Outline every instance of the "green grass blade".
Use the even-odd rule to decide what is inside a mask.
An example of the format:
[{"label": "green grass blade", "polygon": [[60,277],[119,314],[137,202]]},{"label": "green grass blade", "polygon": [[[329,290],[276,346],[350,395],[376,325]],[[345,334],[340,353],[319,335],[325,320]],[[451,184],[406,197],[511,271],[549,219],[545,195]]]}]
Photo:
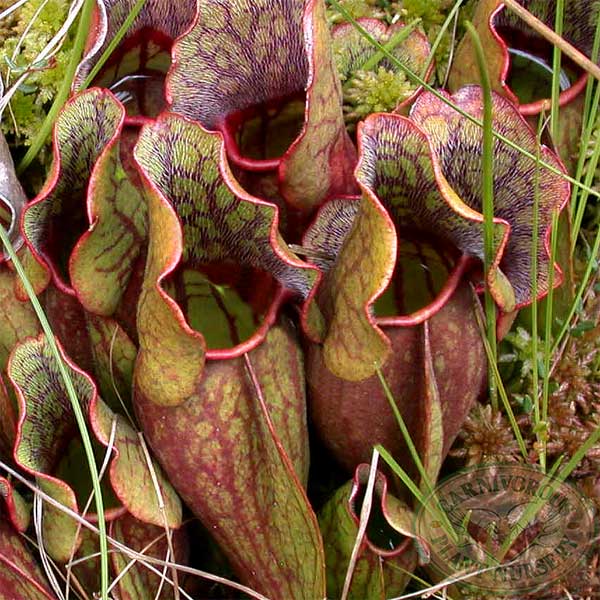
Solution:
[{"label": "green grass blade", "polygon": [[[435,494],[434,490],[431,490],[429,498],[425,497],[419,488],[385,448],[379,444],[373,446],[383,459],[414,496],[418,503],[426,509],[433,512],[443,523],[445,532],[450,536],[453,541],[457,541],[458,537],[446,513],[439,503]],[[425,500],[433,500],[433,505]]]},{"label": "green grass blade", "polygon": [[584,273],[578,286],[576,294],[564,323],[561,328],[552,345],[550,352],[553,356],[558,349],[565,336],[569,331],[571,322],[577,311],[577,309],[580,304],[595,267],[595,257],[599,256],[600,248],[600,226],[596,233],[595,240],[590,255],[591,257],[586,266]]},{"label": "green grass blade", "polygon": [[30,146],[17,168],[17,173],[22,173],[32,162],[46,142],[59,112],[68,98],[75,73],[82,56],[86,40],[90,29],[92,12],[95,5],[95,0],[85,0],[81,12],[74,43],[61,86],[55,98],[53,103]]},{"label": "green grass blade", "polygon": [[[543,111],[539,116],[537,132],[537,158],[534,176],[534,197],[532,223],[531,274],[530,274],[532,293],[531,316],[531,337],[532,393],[534,412],[534,425],[536,432],[540,430],[541,415],[540,406],[538,358],[538,341],[539,337],[538,326],[538,291],[537,280],[538,258],[539,204],[539,165],[541,157],[541,138],[544,127],[544,116]],[[545,454],[539,458],[545,465]]]},{"label": "green grass blade", "polygon": [[494,141],[493,134],[493,109],[490,80],[485,55],[478,33],[470,21],[465,23],[473,44],[479,70],[483,97],[483,144],[482,167],[482,199],[484,223],[484,270],[486,281],[484,299],[486,322],[487,339],[491,352],[491,356],[489,360],[489,388],[490,398],[493,409],[497,412],[498,406],[497,390],[491,368],[491,362],[497,363],[496,316],[496,306],[487,283],[487,277],[493,262],[494,254],[494,192],[493,165],[494,161],[493,148]]},{"label": "green grass blade", "polygon": [[418,486],[413,481],[411,478],[395,460],[389,452],[384,447],[377,443],[374,447],[389,466],[413,495],[420,504],[424,504],[425,498]]},{"label": "green grass blade", "polygon": [[[596,154],[597,146],[591,159],[587,160],[586,150],[589,146],[592,134],[595,128],[600,104],[600,85],[593,80],[589,80],[586,90],[586,97],[584,109],[583,130],[581,135],[580,152],[575,176],[577,180],[583,180],[583,172],[587,162],[588,166],[588,172],[585,179],[585,185],[591,186],[598,161]],[[571,233],[571,256],[575,251],[576,245],[589,195],[586,191],[573,187],[571,198],[571,205],[575,213]],[[595,41],[595,56],[599,56],[596,46],[596,41],[600,46],[600,20]],[[591,95],[593,90],[594,96],[592,101]],[[590,96],[588,100],[588,91]]]},{"label": "green grass blade", "polygon": [[[600,426],[593,431],[562,468],[558,471],[559,468],[562,463],[562,456],[557,459],[540,485],[540,488],[547,484],[551,490],[554,490],[567,479],[586,454],[600,439]],[[545,502],[540,498],[537,497],[529,502],[523,513],[516,523],[512,526],[509,534],[503,544],[500,550],[499,560],[501,560],[519,534],[537,514]]]},{"label": "green grass blade", "polygon": [[[546,299],[546,308],[544,328],[544,374],[542,390],[542,410],[541,420],[536,427],[536,433],[540,447],[540,464],[545,471],[546,465],[546,450],[548,433],[547,428],[550,379],[550,364],[552,356],[552,328],[554,320],[553,305],[554,296],[555,264],[557,252],[558,234],[558,225],[559,213],[555,209],[552,214],[552,221],[550,235],[550,256],[548,278],[548,293]],[[553,52],[553,68],[550,125],[553,140],[558,140],[560,133],[560,109],[559,104],[560,86],[559,77],[561,70],[561,49],[554,45]],[[556,7],[555,30],[558,35],[562,35],[564,12],[564,0],[557,0]],[[533,357],[534,362],[538,357]]]},{"label": "green grass blade", "polygon": [[[587,166],[587,172],[584,181],[585,185],[591,187],[594,181],[596,169],[600,158],[600,144],[597,143],[589,160],[586,160],[586,151],[589,145],[592,133],[596,126],[596,122],[598,114],[598,108],[600,104],[600,84],[596,84],[596,87],[588,122],[583,133],[580,148],[580,160],[582,163],[580,178],[582,177],[583,167]],[[575,216],[572,227],[571,238],[571,247],[572,255],[574,254],[589,196],[590,195],[583,189],[580,193],[575,195],[578,200],[576,205]]]},{"label": "green grass blade", "polygon": [[395,401],[392,393],[379,366],[376,364],[376,372],[382,386],[385,395],[393,412],[398,425],[401,431],[404,440],[409,450],[411,456],[429,493],[433,490],[433,486],[421,460],[418,452],[413,442],[407,427]]},{"label": "green grass blade", "polygon": [[119,29],[86,78],[81,88],[82,90],[88,87],[100,71],[110,56],[124,37],[145,4],[146,0],[138,0]]},{"label": "green grass blade", "polygon": [[42,307],[29,281],[21,263],[9,239],[5,228],[0,225],[0,239],[24,287],[45,335],[51,351],[57,362],[58,367],[69,397],[80,433],[91,476],[97,514],[99,535],[101,566],[101,594],[102,600],[108,600],[108,547],[102,494],[100,484],[97,465],[94,455],[91,441],[84,416],[74,387],[58,348],[53,332]]},{"label": "green grass blade", "polygon": [[492,360],[492,352],[486,334],[486,330],[478,297],[473,290],[475,315],[481,333],[481,337],[496,385],[501,400],[523,458],[527,461],[528,457],[526,446],[504,386],[496,361]]},{"label": "green grass blade", "polygon": [[[496,559],[501,562],[512,545],[519,535],[536,515],[546,502],[541,496],[534,495],[533,499],[529,501],[519,519],[514,523],[500,548]],[[553,491],[563,482],[559,478],[553,477],[559,465],[558,461],[553,466],[540,483],[539,488],[545,488],[546,486]]]},{"label": "green grass blade", "polygon": [[[559,109],[560,83],[561,61],[562,55],[559,46],[553,46],[553,66],[551,106],[550,124],[552,136],[555,141],[559,139],[559,116],[560,118]],[[564,0],[556,0],[555,31],[557,35],[562,36],[563,29],[564,9]]]}]

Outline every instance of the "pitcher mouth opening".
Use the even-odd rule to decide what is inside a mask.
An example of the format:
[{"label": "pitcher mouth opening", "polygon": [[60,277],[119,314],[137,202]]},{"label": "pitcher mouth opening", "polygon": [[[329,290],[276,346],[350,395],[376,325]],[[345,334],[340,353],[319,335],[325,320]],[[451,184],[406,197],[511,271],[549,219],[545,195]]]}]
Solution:
[{"label": "pitcher mouth opening", "polygon": [[260,342],[274,318],[281,301],[280,285],[275,278],[265,271],[254,267],[240,265],[232,261],[217,261],[212,262],[179,267],[163,281],[163,288],[176,301],[183,313],[190,328],[202,334],[207,347],[207,358],[221,358],[249,345],[253,346]]},{"label": "pitcher mouth opening", "polygon": [[[85,460],[85,453],[81,439],[77,436],[78,432],[74,430],[70,439],[64,441],[62,450],[58,459],[51,471],[51,477],[62,482],[72,489],[76,497],[78,506],[83,507],[92,488],[91,478],[88,470],[77,468]],[[124,515],[127,511],[107,481],[102,486],[106,520],[111,521]],[[94,452],[97,460],[103,456],[104,448],[93,439]],[[96,513],[90,512],[84,516],[89,522],[95,523],[99,520]]]},{"label": "pitcher mouth opening", "polygon": [[301,133],[305,116],[306,94],[302,91],[289,96],[251,107],[228,115],[220,129],[223,134],[228,157],[234,165],[246,170],[258,172],[272,171],[277,169],[285,153]]},{"label": "pitcher mouth opening", "polygon": [[389,284],[373,306],[376,323],[380,326],[409,326],[421,323],[428,319],[444,306],[455,291],[463,277],[473,264],[473,259],[461,254],[459,250],[447,242],[419,233],[404,231],[400,227],[398,256],[392,277]]},{"label": "pitcher mouth opening", "polygon": [[[380,556],[396,556],[407,550],[412,543],[411,539],[403,535],[390,525],[386,516],[386,500],[388,492],[388,485],[386,477],[378,471],[375,477],[375,483],[373,491],[373,500],[365,534],[365,540],[372,550]],[[360,464],[356,469],[352,488],[348,504],[352,517],[356,523],[360,521],[359,517],[366,494],[369,475],[369,464]]]}]

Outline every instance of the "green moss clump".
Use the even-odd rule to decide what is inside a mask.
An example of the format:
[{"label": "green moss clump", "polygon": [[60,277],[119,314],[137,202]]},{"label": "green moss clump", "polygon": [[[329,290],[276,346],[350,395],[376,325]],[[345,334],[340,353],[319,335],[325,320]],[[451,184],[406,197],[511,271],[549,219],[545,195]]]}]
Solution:
[{"label": "green moss clump", "polygon": [[410,97],[414,92],[414,87],[407,79],[403,72],[392,72],[380,66],[377,71],[359,70],[353,73],[351,78],[344,88],[344,109],[347,123],[354,123],[375,112],[392,112],[398,104]]},{"label": "green moss clump", "polygon": [[[384,11],[377,0],[338,0],[341,7],[344,8],[353,19],[357,19],[366,17],[377,18],[383,18],[386,16]],[[335,7],[331,5],[327,12],[328,19],[331,25],[336,24],[346,21],[345,17]]]},{"label": "green moss clump", "polygon": [[[37,12],[43,4],[43,0],[30,0],[14,13],[10,23],[3,24],[4,43],[0,49],[0,72],[7,89],[25,72],[29,73],[27,79],[13,97],[3,116],[2,129],[13,146],[28,146],[36,135],[52,101],[63,81],[75,32],[69,33],[60,50],[47,62],[40,64],[34,64],[34,60],[58,31],[66,20],[70,4],[69,0],[49,0],[36,16]],[[12,4],[12,0],[0,0],[0,10]],[[7,74],[10,74],[8,84],[6,82]]]},{"label": "green moss clump", "polygon": [[403,12],[408,17],[408,21],[417,18],[421,18],[426,32],[432,25],[441,25],[444,21],[448,11],[454,4],[454,0],[403,0],[399,3]]}]

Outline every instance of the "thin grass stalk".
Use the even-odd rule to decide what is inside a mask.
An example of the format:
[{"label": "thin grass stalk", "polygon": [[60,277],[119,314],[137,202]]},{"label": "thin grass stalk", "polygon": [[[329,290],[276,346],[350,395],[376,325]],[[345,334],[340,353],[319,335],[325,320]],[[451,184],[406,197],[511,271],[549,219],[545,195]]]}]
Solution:
[{"label": "thin grass stalk", "polygon": [[[495,565],[493,566],[487,567],[470,571],[468,569],[464,569],[425,590],[421,590],[389,599],[390,600],[404,600],[412,598],[419,598],[423,599],[428,598],[435,593],[439,591],[446,592],[445,588],[467,580],[471,578],[489,571],[495,570],[499,567]],[[519,562],[518,557],[512,561],[503,565],[503,567],[510,566]],[[445,600],[449,600],[448,596],[444,595],[441,599]]]},{"label": "thin grass stalk", "polygon": [[0,238],[17,273],[20,278],[45,335],[52,354],[55,359],[69,398],[81,437],[91,477],[95,501],[98,522],[99,540],[101,552],[101,600],[108,600],[107,590],[108,586],[108,549],[103,500],[99,477],[98,470],[88,429],[74,386],[58,348],[53,332],[42,307],[28,279],[21,263],[9,239],[4,227],[0,226]]},{"label": "thin grass stalk", "polygon": [[[69,10],[66,20],[53,37],[31,62],[28,69],[30,69],[37,64],[48,59],[59,51],[70,28],[77,18],[85,0],[75,0]],[[30,76],[30,71],[27,70],[14,82],[9,90],[4,91],[2,82],[0,78],[0,91],[2,94],[0,97],[0,117],[2,116],[4,109],[8,106],[14,94],[18,91],[19,87]]]},{"label": "thin grass stalk", "polygon": [[[587,168],[587,172],[584,179],[585,185],[592,186],[594,179],[600,156],[600,144],[596,144],[591,157],[586,162],[586,152],[592,132],[595,128],[598,114],[598,108],[600,104],[600,84],[597,83],[590,113],[590,119],[587,123],[586,129],[587,135],[587,142],[584,143],[584,136],[582,133],[582,140],[580,146],[580,156]],[[574,253],[589,196],[587,192],[582,190],[578,195],[577,209],[573,225],[572,240],[572,252]]]},{"label": "thin grass stalk", "polygon": [[34,528],[38,545],[38,550],[41,564],[52,589],[58,598],[58,600],[65,600],[62,590],[59,584],[45,548],[43,536],[42,515],[42,501],[39,496],[35,495],[33,501],[33,508],[32,508]]},{"label": "thin grass stalk", "polygon": [[[339,0],[329,0],[332,5],[342,14],[347,21],[351,23],[361,34],[370,43],[384,53],[387,59],[404,72],[409,79],[414,83],[421,86],[450,107],[470,122],[480,127],[483,127],[483,122],[466,112],[460,107],[444,96],[441,92],[430,85],[419,76],[403,64],[394,56],[385,50],[384,46],[379,43],[372,35],[361,26],[344,7],[339,4]],[[544,161],[540,161],[540,165],[547,169],[552,173],[558,176],[581,189],[585,190],[594,197],[600,199],[600,192],[589,187],[569,175],[562,170]],[[495,138],[501,141],[524,156],[534,161],[536,160],[535,155],[520,146],[499,132],[493,129],[493,134]]]},{"label": "thin grass stalk", "polygon": [[[595,173],[598,163],[598,148],[600,144],[596,144],[592,156],[586,164],[588,170],[585,177],[585,184],[591,187],[592,184],[595,178]],[[589,195],[587,192],[583,191],[580,195],[579,201],[577,207],[577,212],[574,224],[574,229],[578,235],[580,231],[585,209]],[[600,86],[598,84],[593,102],[594,106],[592,113],[595,121],[590,124],[590,130],[594,129],[595,125],[596,117],[598,113],[598,108],[600,104]],[[585,151],[582,143],[582,148],[581,155],[585,157]]]},{"label": "thin grass stalk", "polygon": [[419,504],[424,504],[425,498],[422,492],[412,479],[397,462],[393,457],[380,443],[374,446],[384,460],[401,481],[413,495]]},{"label": "thin grass stalk", "polygon": [[[425,510],[432,511],[435,516],[441,520],[444,526],[445,533],[455,542],[457,543],[458,537],[445,511],[439,503],[435,490],[429,491],[427,498],[406,472],[397,462],[393,457],[381,444],[373,446],[394,473],[414,496],[416,500]],[[419,555],[422,556],[418,541],[415,541]]]},{"label": "thin grass stalk", "polygon": [[[149,473],[152,481],[163,523],[168,548],[167,559],[168,561],[169,554],[175,561],[175,554],[172,539],[172,531],[168,524],[168,520],[166,515],[164,499],[147,445],[143,433],[138,431],[137,435],[141,446]],[[172,569],[172,577],[174,584],[174,600],[179,600],[179,594],[178,590],[179,586],[177,570]],[[157,599],[160,594],[157,590]]]},{"label": "thin grass stalk", "polygon": [[[592,133],[595,128],[598,111],[600,104],[600,84],[596,84],[594,98],[592,102],[588,120],[581,137],[579,162],[581,163],[581,171],[578,164],[577,176],[583,180],[583,170],[586,165],[588,170],[584,179],[585,185],[591,187],[595,176],[595,171],[598,164],[598,149],[600,145],[596,145],[591,158],[587,160],[586,153],[586,149],[589,145]],[[589,195],[584,189],[580,191],[574,188],[571,202],[575,209],[575,216],[573,220],[571,235],[571,256],[574,255]],[[573,197],[577,199],[576,203],[573,202]]]},{"label": "thin grass stalk", "polygon": [[426,471],[406,425],[395,401],[392,393],[383,374],[379,365],[376,365],[376,372],[386,397],[399,427],[412,459],[415,464],[423,482],[429,494],[433,491],[433,485]]},{"label": "thin grass stalk", "polygon": [[431,47],[429,57],[420,75],[420,77],[424,80],[429,69],[435,58],[435,54],[441,42],[453,19],[457,18],[458,12],[464,0],[457,0],[441,27]]},{"label": "thin grass stalk", "polygon": [[[116,437],[117,419],[115,415],[111,423],[111,429],[108,443],[99,473],[99,479],[101,482],[109,465]],[[65,591],[65,600],[69,600],[70,582],[72,573],[71,568],[76,548],[73,544],[69,560],[66,566],[66,575],[65,580],[66,584]],[[84,507],[81,513],[85,519],[94,498],[93,490],[88,498]],[[81,524],[78,524],[76,534],[77,538],[80,534],[81,528]],[[107,591],[107,594],[110,590],[110,585]]]},{"label": "thin grass stalk", "polygon": [[[37,9],[32,16],[30,20],[18,39],[12,54],[11,59],[14,62],[17,58],[20,51],[22,45],[25,39],[35,24],[39,16],[48,4],[49,0],[44,0]],[[7,71],[6,80],[6,85],[8,85],[10,78],[11,70],[10,65]]]},{"label": "thin grass stalk", "polygon": [[[544,330],[544,372],[542,392],[542,419],[536,426],[536,434],[540,447],[539,455],[541,468],[545,471],[546,467],[546,450],[548,433],[547,429],[550,376],[550,366],[552,354],[552,328],[554,320],[553,302],[554,298],[555,264],[557,251],[559,214],[558,210],[553,210],[550,234],[550,256],[548,276],[548,293],[546,299],[546,308]],[[560,125],[559,121],[560,113],[559,99],[560,91],[559,76],[561,68],[561,50],[556,44],[553,49],[553,66],[551,107],[550,122],[552,138],[558,141],[560,133]],[[557,0],[556,9],[555,28],[557,35],[562,36],[564,13],[564,0]],[[537,361],[537,356],[532,358]]]},{"label": "thin grass stalk", "polygon": [[451,66],[454,60],[454,56],[456,49],[456,36],[458,28],[459,19],[459,15],[457,12],[453,25],[452,34],[448,59],[443,80],[441,84],[441,88],[446,88],[450,74]]},{"label": "thin grass stalk", "polygon": [[[588,78],[585,91],[584,110],[583,114],[584,116],[584,121],[589,121],[589,117],[591,105],[590,106],[591,97],[594,85],[594,78]],[[596,25],[592,50],[591,61],[597,64],[600,51],[600,18]]]},{"label": "thin grass stalk", "polygon": [[526,446],[507,394],[496,362],[492,360],[492,352],[486,334],[486,330],[480,302],[475,291],[473,290],[474,311],[478,326],[481,333],[481,337],[488,360],[492,370],[492,375],[495,379],[496,385],[505,411],[508,418],[516,440],[524,460],[527,461],[528,457]]},{"label": "thin grass stalk", "polygon": [[70,58],[65,71],[64,78],[52,105],[25,155],[17,167],[17,173],[21,173],[30,165],[45,143],[51,131],[59,112],[68,98],[75,73],[82,56],[86,40],[90,29],[92,12],[95,5],[95,0],[85,0],[80,14],[78,26]]},{"label": "thin grass stalk", "polygon": [[[127,574],[132,568],[138,564],[137,558],[132,558],[125,566],[117,576],[113,580],[109,588],[109,592],[111,592]],[[163,532],[146,544],[139,552],[144,555],[156,544],[162,540],[165,535]],[[84,562],[93,558],[97,555],[94,553],[81,558],[76,562]],[[174,591],[177,588],[173,587]]]},{"label": "thin grass stalk", "polygon": [[597,257],[600,251],[600,226],[597,231],[593,246],[591,252],[591,258],[588,262],[575,296],[567,316],[561,328],[552,345],[550,355],[556,352],[565,336],[568,332],[570,328],[572,320],[581,302],[591,276],[595,268],[595,262],[594,258]]},{"label": "thin grass stalk", "polygon": [[[504,540],[498,552],[497,558],[500,563],[516,539],[523,531],[546,503],[546,500],[534,493],[532,498],[528,503],[520,517],[512,526],[508,534]],[[555,490],[562,482],[558,477],[553,477],[559,464],[555,463],[540,484],[538,489],[544,489],[547,485],[553,492],[547,496],[549,498]]]},{"label": "thin grass stalk", "polygon": [[117,386],[114,371],[114,346],[116,342],[116,338],[118,331],[118,325],[116,325],[111,339],[109,350],[109,372],[112,388],[119,401],[121,407],[134,430],[138,430],[138,426],[126,405]]},{"label": "thin grass stalk", "polygon": [[[538,250],[539,212],[539,164],[541,157],[541,137],[545,126],[544,121],[544,115],[542,111],[539,117],[537,132],[537,159],[534,177],[534,196],[532,224],[531,275],[532,302],[531,307],[531,330],[532,372],[532,398],[534,410],[534,425],[537,430],[541,421],[539,387],[538,348],[538,288],[537,284]],[[545,463],[545,454],[544,457],[540,457],[540,461]]]},{"label": "thin grass stalk", "polygon": [[492,371],[491,362],[497,363],[496,314],[496,306],[490,291],[487,279],[493,262],[494,250],[494,190],[493,165],[494,161],[493,148],[494,140],[492,131],[493,113],[491,86],[485,55],[478,33],[470,21],[465,24],[472,41],[478,66],[483,94],[483,145],[482,168],[482,199],[484,223],[484,271],[486,284],[484,294],[484,301],[486,320],[487,341],[491,350],[491,356],[488,360],[489,365],[488,369],[489,375],[488,379],[490,399],[494,411],[498,411],[498,399],[496,386]]},{"label": "thin grass stalk", "polygon": [[[83,588],[80,582],[73,576],[71,578],[75,588],[74,592],[79,600],[92,600]],[[29,545],[39,552],[40,550],[36,541],[25,533],[21,532],[20,535]],[[50,564],[60,578],[66,582],[66,576],[58,565],[49,557],[48,557]]]},{"label": "thin grass stalk", "polygon": [[438,593],[429,582],[420,577],[416,574],[407,570],[397,566],[392,563],[388,563],[389,568],[401,572],[410,578],[410,579],[424,587],[416,592],[411,592],[405,595],[398,597],[397,600],[403,600],[416,597],[416,595],[423,594],[422,598],[427,598],[432,597],[441,600],[455,600],[446,594],[442,596],[438,595]]},{"label": "thin grass stalk", "polygon": [[[589,78],[586,86],[583,115],[583,121],[584,125],[580,144],[580,151],[575,175],[576,179],[581,180],[583,176],[583,172],[586,162],[586,154],[581,150],[587,148],[589,145],[592,133],[594,131],[600,102],[600,84],[593,79]],[[572,226],[571,235],[571,256],[575,255],[574,254],[588,195],[580,192],[575,186],[572,191],[571,200],[571,205],[575,210],[575,220]],[[597,64],[600,53],[600,18],[596,26],[592,54],[592,60]],[[592,93],[596,94],[592,102]]]},{"label": "thin grass stalk", "polygon": [[[258,600],[269,600],[268,598],[252,589],[236,582],[189,566],[174,563],[150,556],[143,555],[108,535],[107,540],[114,548],[130,558],[136,558],[140,564],[157,575],[162,576],[161,572],[152,565],[158,565],[162,567],[166,565],[170,568],[175,568],[181,572],[200,577],[232,588],[242,592]],[[68,507],[59,502],[24,477],[4,461],[0,460],[0,468],[13,477],[34,493],[39,495],[43,500],[70,517],[95,534],[99,535],[99,528]],[[195,600],[180,588],[180,593],[189,600]],[[170,579],[166,579],[167,583],[174,585]]]},{"label": "thin grass stalk", "polygon": [[13,12],[29,1],[30,0],[17,0],[19,1],[15,2],[6,8],[4,11],[0,12],[0,20],[8,16]]}]

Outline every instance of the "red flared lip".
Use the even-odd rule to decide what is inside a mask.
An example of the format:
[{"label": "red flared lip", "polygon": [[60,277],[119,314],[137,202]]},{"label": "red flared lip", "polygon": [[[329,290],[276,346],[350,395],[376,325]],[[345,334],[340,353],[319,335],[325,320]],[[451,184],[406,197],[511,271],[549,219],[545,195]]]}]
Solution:
[{"label": "red flared lip", "polygon": [[275,324],[280,308],[290,296],[289,292],[282,287],[281,284],[277,283],[277,290],[261,323],[248,340],[240,343],[231,348],[221,349],[208,349],[205,355],[207,360],[212,360],[227,359],[240,356],[252,350],[262,343],[271,327]]},{"label": "red flared lip", "polygon": [[[250,158],[241,154],[233,132],[227,121],[231,118],[239,118],[239,115],[226,115],[221,123],[214,129],[222,135],[227,152],[227,159],[236,166],[252,172],[264,172],[279,171],[284,159],[295,145],[305,134],[305,128],[308,111],[308,98],[309,90],[312,85],[312,68],[311,59],[312,45],[308,48],[305,42],[304,47],[308,60],[307,82],[305,90],[307,97],[305,104],[304,117],[304,124],[301,130],[282,156],[263,160]],[[180,63],[177,51],[178,44],[194,29],[200,17],[200,10],[198,6],[195,15],[190,25],[181,35],[174,40],[171,49],[171,65],[165,77],[164,94],[167,108],[164,112],[169,112],[173,103],[172,82],[172,74]],[[302,18],[302,26],[305,33],[307,22],[310,16],[310,9],[316,0],[306,0]],[[278,172],[278,179],[282,180],[282,175]],[[247,109],[241,112],[246,113]],[[207,129],[202,125],[203,129]]]},{"label": "red flared lip", "polygon": [[154,117],[149,117],[142,115],[128,115],[126,114],[124,118],[123,125],[124,126],[138,127],[140,128],[148,124],[152,123],[155,119]]},{"label": "red flared lip", "polygon": [[[53,483],[64,490],[68,490],[74,500],[78,511],[81,509],[75,491],[69,483],[57,477],[31,468],[21,462],[18,457],[17,451],[22,439],[23,428],[26,418],[26,406],[25,399],[19,387],[8,373],[9,378],[15,391],[19,408],[19,416],[13,452],[13,458],[16,464],[26,472],[35,477],[40,478]],[[65,353],[59,342],[57,341],[59,353],[62,359],[68,367],[86,378],[92,386],[93,392],[93,396],[90,402],[90,408],[97,400],[98,394],[96,385],[89,375],[70,359]],[[127,509],[122,505],[105,510],[105,518],[107,521],[115,519],[127,512]],[[81,516],[90,522],[97,522],[97,515],[94,513],[88,513]],[[30,336],[21,342],[42,340],[44,337],[43,333],[36,336]],[[10,372],[14,354],[12,351],[8,361],[7,372]]]},{"label": "red flared lip", "polygon": [[[222,349],[207,349],[205,337],[191,327],[176,301],[164,291],[162,284],[179,266],[183,251],[183,240],[180,234],[176,255],[171,256],[168,264],[160,274],[154,284],[156,291],[171,310],[183,329],[203,345],[206,360],[218,360],[238,358],[261,344],[277,318],[280,307],[294,294],[286,289],[274,278],[276,285],[276,292],[259,326],[247,340],[230,348]],[[156,123],[166,118],[174,117],[185,121],[207,132],[220,136],[222,141],[218,168],[223,179],[236,196],[257,205],[263,205],[274,209],[274,215],[269,234],[269,242],[274,252],[281,260],[289,265],[305,268],[316,273],[316,280],[305,301],[301,313],[301,324],[307,324],[309,302],[314,296],[321,274],[319,269],[301,260],[292,260],[283,253],[277,242],[279,231],[279,210],[275,205],[250,195],[233,180],[227,169],[227,153],[221,131],[210,132],[199,123],[187,117],[174,113],[164,112],[156,119]],[[182,227],[180,219],[168,200],[148,177],[134,155],[133,159],[140,175],[146,183],[173,213],[179,224],[181,233]]]},{"label": "red flared lip", "polygon": [[[540,157],[545,160],[549,157],[558,164],[565,174],[568,172],[561,158],[545,145],[541,143],[540,150]],[[511,224],[494,216],[494,221],[505,223],[508,227],[507,233],[504,240],[501,248],[500,257],[492,266],[499,269],[502,257],[512,229]],[[562,203],[555,209],[560,213],[567,205],[570,199],[570,183],[564,178],[563,182],[566,187]],[[559,265],[555,261],[554,268],[555,276],[553,290],[562,284],[563,278],[563,272]],[[534,140],[536,137],[536,133],[533,128],[527,121],[524,116],[520,111],[515,115],[526,128]],[[549,227],[545,233],[543,241],[547,257],[551,256],[550,246],[551,228]],[[516,303],[514,310],[518,310],[530,305],[532,301]],[[463,90],[466,88],[475,89],[480,89],[480,86],[473,84],[469,84],[460,89]],[[548,291],[541,293],[538,292],[537,301],[541,300],[547,296]],[[452,101],[458,93],[450,94],[446,92],[441,92]],[[483,293],[484,289],[482,285],[476,287],[477,293]],[[493,29],[492,33],[497,33]],[[513,102],[518,107],[518,103]]]},{"label": "red flared lip", "polygon": [[[508,50],[508,45],[504,39],[498,32],[494,25],[495,18],[502,10],[506,10],[505,4],[500,3],[494,11],[490,15],[488,23],[489,30],[501,49],[503,57],[503,64],[500,76],[500,83],[505,92],[508,99],[514,103],[518,108],[521,114],[525,116],[534,116],[539,114],[544,110],[549,110],[551,105],[551,99],[542,99],[531,103],[521,104],[515,94],[506,82],[510,68],[511,59]],[[562,107],[568,104],[581,94],[587,83],[589,75],[587,73],[583,73],[573,85],[559,95],[559,106]]]},{"label": "red flared lip", "polygon": [[[320,0],[303,0],[303,12],[301,21],[302,25],[303,51],[307,59],[308,66],[304,88],[306,94],[303,125],[295,138],[281,156],[265,160],[258,160],[242,156],[232,135],[223,124],[217,124],[215,128],[202,126],[207,130],[220,132],[224,139],[228,152],[227,159],[233,164],[243,169],[253,172],[276,172],[279,189],[282,197],[290,208],[306,214],[307,210],[287,194],[284,188],[289,159],[294,153],[308,132],[308,120],[312,106],[311,92],[315,84],[316,48],[315,50],[313,16],[314,8]],[[171,66],[165,78],[165,96],[167,104],[167,108],[164,112],[172,111],[173,97],[172,76],[180,62],[177,50],[179,43],[194,29],[200,17],[199,7],[190,26],[178,37],[174,40],[171,50]],[[320,202],[321,205],[334,196],[329,190]],[[307,211],[312,213],[312,207]],[[223,116],[227,119],[228,115]]]},{"label": "red flared lip", "polygon": [[[28,209],[45,201],[56,186],[62,169],[58,140],[58,131],[55,123],[52,133],[52,145],[53,159],[50,173],[43,187],[33,200],[25,207],[21,214],[20,223],[21,231],[25,231],[24,222]],[[38,251],[25,234],[23,237],[25,244],[38,264],[49,273],[51,280],[60,291],[76,298],[76,291],[63,278],[57,270],[53,260],[45,251]],[[115,133],[98,156],[98,159],[111,150],[114,144],[118,143],[125,121],[125,110],[122,104],[111,91],[104,88],[90,88],[83,93],[98,92],[110,96],[123,110],[115,129]],[[93,218],[90,213],[89,200],[89,193],[90,187],[95,179],[95,170],[96,164],[94,164],[85,191],[85,208],[87,216],[88,227],[74,244],[67,262],[67,270],[70,270],[72,257],[84,237],[89,236],[89,227],[93,227]],[[69,99],[61,110],[61,114],[67,106],[78,98],[79,93]]]},{"label": "red flared lip", "polygon": [[[473,258],[464,255],[460,258],[441,291],[431,303],[414,313],[407,315],[395,317],[374,317],[370,309],[392,282],[393,270],[398,259],[398,251],[401,251],[401,239],[391,218],[379,199],[371,189],[359,181],[360,186],[363,192],[377,208],[395,231],[396,239],[396,244],[393,250],[395,255],[394,262],[385,279],[380,286],[367,301],[365,307],[368,319],[388,345],[390,341],[380,327],[385,326],[412,326],[423,322],[438,312],[444,305],[458,286],[462,276],[473,263]],[[398,114],[374,113],[357,126],[359,131],[370,121],[383,115],[387,118],[401,119],[409,121],[412,127],[419,131],[428,142],[428,152],[431,158],[432,166],[436,180],[444,176],[436,154],[429,141],[429,137],[417,124]],[[511,229],[510,224],[494,216],[494,223],[502,224],[507,228],[491,268],[498,269],[501,258],[504,253]],[[355,173],[359,169],[364,153],[362,146],[362,136],[358,135],[359,155],[359,161]],[[483,222],[483,215],[478,214],[476,221]],[[474,217],[468,217],[471,221]]]}]

